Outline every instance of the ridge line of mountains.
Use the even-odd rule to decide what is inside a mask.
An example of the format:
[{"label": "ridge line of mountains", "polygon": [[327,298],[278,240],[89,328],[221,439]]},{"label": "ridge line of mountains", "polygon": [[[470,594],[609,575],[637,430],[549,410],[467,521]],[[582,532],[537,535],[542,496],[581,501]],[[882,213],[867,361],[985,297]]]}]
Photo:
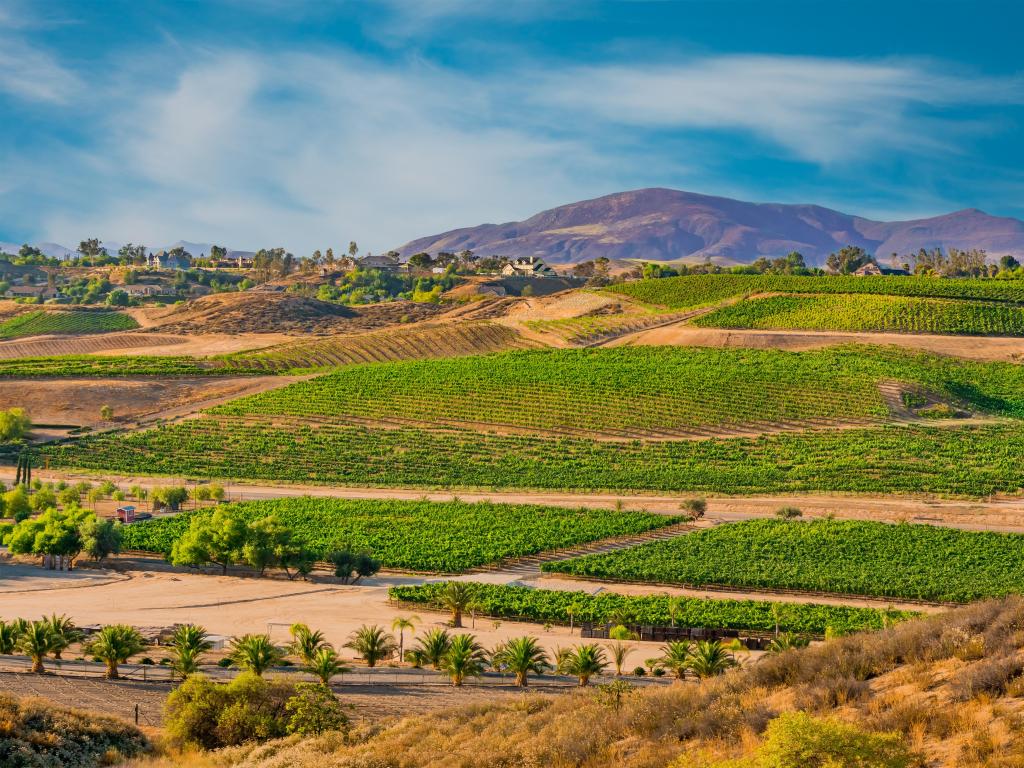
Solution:
[{"label": "ridge line of mountains", "polygon": [[[934,217],[905,221],[877,221],[812,204],[755,203],[664,188],[648,188],[611,194],[546,210],[522,221],[466,227],[415,239],[395,249],[405,259],[415,253],[459,252],[468,248],[479,256],[538,257],[551,264],[573,264],[602,257],[618,261],[631,260],[697,263],[707,261],[725,266],[749,263],[761,257],[773,258],[798,250],[809,266],[822,266],[829,254],[849,245],[859,246],[885,264],[895,252],[899,258],[922,249],[984,249],[992,262],[1007,254],[1024,262],[1024,220],[993,216],[976,209],[965,209]],[[49,257],[68,258],[75,251],[55,243],[39,243],[34,245]],[[180,241],[165,249],[182,246],[194,256],[209,252],[211,244]],[[0,242],[0,250],[16,253],[20,245]],[[115,254],[120,244],[105,243],[109,251]],[[229,250],[229,256],[248,255],[252,252]]]}]

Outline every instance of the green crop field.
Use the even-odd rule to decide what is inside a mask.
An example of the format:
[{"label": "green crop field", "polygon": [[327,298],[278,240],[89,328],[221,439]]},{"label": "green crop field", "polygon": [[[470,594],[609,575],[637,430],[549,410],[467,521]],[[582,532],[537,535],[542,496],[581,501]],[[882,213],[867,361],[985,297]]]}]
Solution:
[{"label": "green crop field", "polygon": [[194,358],[182,356],[139,356],[70,355],[60,356],[0,359],[0,378],[53,377],[101,377],[230,375],[259,374],[259,370],[231,370],[224,368],[213,368]]},{"label": "green crop field", "polygon": [[125,313],[110,311],[44,311],[40,310],[18,315],[0,323],[0,339],[8,339],[47,334],[87,334],[131,330],[139,327],[135,320]]},{"label": "green crop field", "polygon": [[[667,595],[625,596],[607,592],[596,594],[488,584],[473,584],[474,598],[483,614],[496,617],[566,624],[570,623],[570,610],[574,623],[589,622],[599,623],[622,620],[635,624],[773,632],[777,621],[779,631],[821,635],[829,629],[840,633],[883,628],[885,621],[904,620],[916,615],[908,612],[837,606],[745,600],[723,600],[692,598],[679,598],[673,620]],[[435,583],[418,586],[396,586],[389,590],[390,599],[398,602],[423,605],[438,610],[444,610],[438,595],[444,585]]]},{"label": "green crop field", "polygon": [[[543,506],[453,502],[344,500],[304,497],[232,504],[249,521],[276,514],[321,560],[332,550],[346,548],[370,551],[385,567],[452,573],[505,559],[621,535],[638,534],[677,522],[676,518],[648,513],[559,508]],[[186,530],[193,515],[210,515],[210,511],[198,511],[136,523],[124,528],[123,548],[168,554],[175,540]]]},{"label": "green crop field", "polygon": [[883,348],[852,347],[796,353],[772,350],[714,349],[659,347],[625,347],[616,349],[527,351],[488,356],[345,367],[334,373],[215,407],[209,413],[221,416],[282,416],[343,422],[347,419],[442,425],[479,424],[586,436],[595,433],[625,437],[693,432],[731,425],[789,426],[834,421],[857,422],[888,419],[889,410],[878,388],[882,383],[897,380],[973,410],[1024,418],[1024,368],[1014,364],[972,362]]},{"label": "green crop field", "polygon": [[930,278],[922,277],[889,277],[754,275],[711,274],[645,280],[613,286],[607,290],[651,304],[673,309],[687,309],[716,304],[726,299],[757,293],[864,294],[1000,301],[1024,303],[1024,281],[1012,280]]},{"label": "green crop field", "polygon": [[959,602],[1024,592],[1024,539],[1023,535],[968,531],[924,525],[825,520],[811,521],[756,520],[719,526],[684,536],[616,552],[545,564],[545,570],[606,579],[692,585],[709,584],[766,588],[787,588],[848,594]]},{"label": "green crop field", "polygon": [[985,302],[911,297],[845,294],[810,296],[777,296],[751,299],[718,309],[693,321],[696,326],[728,328],[833,330],[838,331],[865,331],[1012,336],[1024,335],[1024,307],[1002,302]]},{"label": "green crop field", "polygon": [[393,487],[708,492],[738,494],[838,491],[857,493],[932,494],[976,498],[998,493],[1018,494],[1024,486],[1024,429],[1017,423],[963,426],[893,426],[777,434],[755,438],[639,442],[614,442],[518,435],[490,435],[471,430],[378,429],[334,424],[278,426],[235,417],[206,417],[140,432],[98,435],[40,448],[40,459],[51,466],[174,476]]}]

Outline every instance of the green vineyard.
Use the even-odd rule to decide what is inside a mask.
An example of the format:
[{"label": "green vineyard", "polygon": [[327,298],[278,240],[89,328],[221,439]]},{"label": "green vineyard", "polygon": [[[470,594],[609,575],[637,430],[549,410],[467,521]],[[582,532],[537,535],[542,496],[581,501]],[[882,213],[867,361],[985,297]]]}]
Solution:
[{"label": "green vineyard", "polygon": [[0,323],[0,339],[8,339],[47,334],[87,334],[131,330],[139,327],[135,320],[125,313],[109,311],[44,311],[40,310],[18,315]]},{"label": "green vineyard", "polygon": [[711,274],[645,280],[613,286],[606,290],[650,304],[673,309],[688,309],[716,304],[730,298],[762,293],[846,294],[871,294],[916,297],[998,301],[1024,303],[1024,281],[1008,280],[931,278],[924,277],[751,275]]},{"label": "green vineyard", "polygon": [[[134,376],[192,376],[229,374],[236,375],[249,372],[209,367],[195,358],[180,356],[117,356],[70,355],[47,357],[0,359],[0,378],[53,377],[111,377]],[[256,369],[251,373],[260,373]]]},{"label": "green vineyard", "polygon": [[906,297],[846,294],[815,296],[777,296],[751,299],[720,308],[709,314],[696,318],[693,324],[706,327],[766,329],[794,329],[866,332],[893,332],[1012,336],[1024,336],[1024,307],[1006,303]]},{"label": "green vineyard", "polygon": [[895,525],[861,521],[799,521],[758,520],[719,526],[669,540],[620,551],[543,564],[544,570],[605,579],[693,585],[723,585],[762,588],[782,588],[939,601],[963,602],[1024,591],[1024,536],[905,524]]},{"label": "green vineyard", "polygon": [[[678,522],[676,518],[639,512],[622,512],[526,505],[450,502],[344,500],[305,497],[240,503],[231,506],[249,521],[275,514],[320,560],[336,549],[368,550],[388,568],[453,573],[501,560],[613,537],[641,533]],[[123,548],[168,554],[175,540],[187,529],[194,515],[210,515],[206,510],[140,522],[123,528]]]},{"label": "green vineyard", "polygon": [[[626,596],[608,592],[593,594],[488,584],[472,584],[473,597],[480,613],[495,617],[565,624],[584,622],[603,623],[611,621],[624,621],[631,624],[716,629],[732,629],[765,632],[779,631],[823,635],[829,630],[841,633],[882,628],[887,621],[905,620],[916,615],[908,612],[852,607],[745,600],[723,600],[692,598],[678,598],[670,610],[670,599],[665,595]],[[390,588],[389,597],[396,602],[425,606],[437,610],[445,610],[440,597],[443,582],[418,586],[398,586]]]},{"label": "green vineyard", "polygon": [[280,426],[239,417],[206,417],[140,432],[98,435],[40,448],[41,461],[48,460],[50,468],[115,469],[121,473],[389,487],[706,492],[733,494],[835,491],[855,493],[932,494],[976,498],[998,493],[1018,494],[1024,485],[1024,429],[1014,423],[954,427],[897,426],[789,433],[750,438],[640,442],[614,442],[517,435],[491,435],[469,430],[380,429],[332,424]]},{"label": "green vineyard", "polygon": [[383,421],[401,425],[457,426],[471,424],[494,430],[509,428],[568,435],[633,437],[714,435],[729,427],[760,431],[773,431],[840,422],[855,423],[886,420],[891,412],[880,391],[881,384],[897,380],[974,410],[1024,418],[1024,368],[1005,363],[977,363],[890,349],[851,347],[798,353],[769,350],[711,349],[659,347],[625,347],[616,349],[511,352],[498,355],[376,365],[349,366],[330,374],[212,408],[210,414],[240,417],[271,416],[343,423]]}]

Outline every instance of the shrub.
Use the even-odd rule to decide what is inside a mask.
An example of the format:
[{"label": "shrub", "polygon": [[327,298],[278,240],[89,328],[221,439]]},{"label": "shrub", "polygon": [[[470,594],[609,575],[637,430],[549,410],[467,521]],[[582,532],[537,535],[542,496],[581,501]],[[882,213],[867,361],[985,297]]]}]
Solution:
[{"label": "shrub", "polygon": [[759,749],[756,765],[765,768],[806,768],[810,766],[856,766],[860,768],[908,768],[915,763],[900,734],[894,733],[872,733],[835,720],[815,718],[804,712],[783,714],[769,724],[764,743]]},{"label": "shrub", "polygon": [[342,706],[332,692],[326,686],[309,683],[299,683],[296,687],[296,694],[286,702],[286,710],[290,715],[287,726],[288,733],[297,733],[304,736],[318,735],[326,731],[341,731],[348,733],[349,721],[343,710]]}]

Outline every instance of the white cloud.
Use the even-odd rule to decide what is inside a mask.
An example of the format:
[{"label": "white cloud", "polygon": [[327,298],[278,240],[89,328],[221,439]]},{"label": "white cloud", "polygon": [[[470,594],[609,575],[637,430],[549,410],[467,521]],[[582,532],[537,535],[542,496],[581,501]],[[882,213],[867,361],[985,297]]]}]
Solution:
[{"label": "white cloud", "polygon": [[64,67],[49,53],[30,44],[25,40],[13,34],[0,33],[0,91],[24,100],[59,104],[67,102],[80,86],[78,78]]},{"label": "white cloud", "polygon": [[922,116],[923,110],[961,105],[1024,103],[1024,81],[1017,79],[972,78],[933,73],[920,63],[892,61],[881,62],[764,55],[716,56],[668,65],[614,65],[572,68],[545,77],[535,97],[546,106],[578,112],[609,123],[646,127],[745,131],[786,149],[796,157],[825,164],[856,159],[883,149],[933,150],[942,146],[941,129],[964,130],[969,124]]}]

